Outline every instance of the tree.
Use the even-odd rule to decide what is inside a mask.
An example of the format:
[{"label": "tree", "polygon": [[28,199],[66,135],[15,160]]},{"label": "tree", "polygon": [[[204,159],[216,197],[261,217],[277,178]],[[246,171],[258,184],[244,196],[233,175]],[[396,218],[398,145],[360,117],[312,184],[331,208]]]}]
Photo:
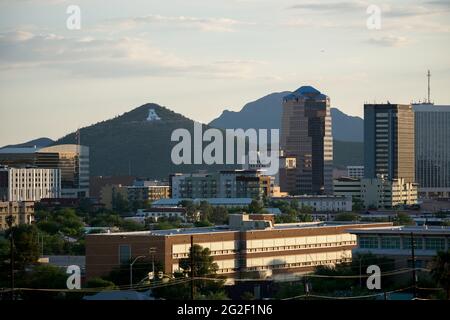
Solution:
[{"label": "tree", "polygon": [[[19,279],[18,276],[18,285],[25,288],[48,289],[66,289],[67,274],[60,268],[52,265],[39,265],[35,266],[31,272],[23,272]],[[22,298],[27,299],[52,299],[58,296],[58,292],[25,291],[21,293]]]},{"label": "tree", "polygon": [[214,207],[213,209],[209,220],[214,224],[218,225],[227,223],[228,219],[228,211],[225,207],[221,206],[217,207]]},{"label": "tree", "polygon": [[313,217],[309,214],[300,214],[298,217],[299,221],[304,222],[312,222],[314,221]]},{"label": "tree", "polygon": [[[14,237],[14,253],[15,261],[14,265],[16,270],[22,270],[26,267],[32,264],[36,263],[39,257],[39,248],[37,240],[38,238],[38,231],[35,225],[20,225],[12,228]],[[6,234],[6,237],[9,237],[11,231],[9,229]]]},{"label": "tree", "polygon": [[359,215],[355,214],[356,213],[352,213],[348,212],[350,213],[340,213],[335,216],[335,221],[358,221],[359,219]]},{"label": "tree", "polygon": [[353,197],[352,211],[357,212],[358,212],[364,209],[364,204],[362,200],[358,198]]},{"label": "tree", "polygon": [[258,200],[252,200],[251,204],[249,205],[248,209],[250,213],[259,213],[261,212],[263,208],[261,204]]},{"label": "tree", "polygon": [[199,245],[194,244],[192,251],[189,253],[189,257],[187,258],[180,259],[179,266],[183,269],[185,273],[189,275],[192,267],[191,261],[191,257],[193,253],[193,257],[194,265],[193,263],[194,273],[196,277],[201,277],[209,275],[214,275],[218,272],[218,267],[217,263],[215,263],[210,251],[208,248],[203,248]]},{"label": "tree", "polygon": [[[207,280],[199,279],[195,280],[195,299],[219,300],[223,300],[228,298],[223,290],[224,283],[225,283],[224,279],[217,277],[218,265],[214,262],[209,249],[198,245],[194,245],[190,253],[188,258],[180,259],[179,265],[183,270],[183,275],[177,274],[177,280],[171,280],[174,281],[179,281],[178,283],[164,287],[153,289],[155,296],[173,300],[186,300],[191,298],[190,287],[191,283],[186,282],[182,283],[179,282],[180,277],[189,278],[192,266],[194,270],[195,277],[212,277],[216,279],[212,280]],[[194,260],[193,267],[191,264],[191,254],[193,254]]]},{"label": "tree", "polygon": [[395,219],[395,220],[394,224],[397,225],[406,225],[406,226],[415,224],[414,220],[406,213],[398,213]]},{"label": "tree", "polygon": [[437,255],[433,258],[431,270],[431,274],[434,280],[445,290],[446,294],[447,300],[450,300],[450,249],[445,252],[441,251],[437,253]]},{"label": "tree", "polygon": [[86,288],[90,288],[109,289],[115,289],[116,287],[116,286],[113,282],[106,280],[96,277],[98,278],[92,278],[86,282]]},{"label": "tree", "polygon": [[210,217],[213,211],[213,207],[206,201],[201,201],[198,207],[198,209],[200,212],[200,216],[201,220],[210,220]]},{"label": "tree", "polygon": [[130,210],[130,206],[128,200],[123,197],[122,194],[118,193],[117,193],[113,195],[112,205],[113,209],[113,210],[117,211],[120,213],[127,212]]},{"label": "tree", "polygon": [[126,232],[141,231],[142,231],[146,230],[145,225],[142,224],[135,221],[129,220],[123,220],[123,221],[121,224],[121,229]]}]

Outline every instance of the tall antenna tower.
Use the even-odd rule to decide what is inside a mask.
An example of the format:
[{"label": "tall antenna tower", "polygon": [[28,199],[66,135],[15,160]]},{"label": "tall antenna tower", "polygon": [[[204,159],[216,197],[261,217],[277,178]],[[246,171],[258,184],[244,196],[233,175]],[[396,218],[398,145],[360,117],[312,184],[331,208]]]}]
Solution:
[{"label": "tall antenna tower", "polygon": [[428,83],[428,101],[426,102],[431,103],[430,96],[430,82],[431,74],[429,69],[427,73]]}]

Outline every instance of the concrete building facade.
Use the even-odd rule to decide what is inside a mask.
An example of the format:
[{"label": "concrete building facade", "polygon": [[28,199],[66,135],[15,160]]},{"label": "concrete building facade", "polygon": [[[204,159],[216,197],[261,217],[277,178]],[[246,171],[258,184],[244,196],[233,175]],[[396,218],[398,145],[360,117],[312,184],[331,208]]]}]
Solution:
[{"label": "concrete building facade", "polygon": [[347,195],[339,196],[331,196],[321,195],[317,196],[309,195],[303,195],[299,196],[295,196],[281,197],[279,198],[275,197],[271,199],[276,200],[281,200],[290,202],[293,201],[297,201],[300,208],[303,206],[312,208],[314,212],[348,212],[352,211],[352,197]]},{"label": "concrete building facade", "polygon": [[388,226],[393,224],[349,224],[315,223],[274,225],[271,215],[239,215],[230,218],[230,226],[221,226],[215,227],[127,233],[87,235],[86,240],[86,258],[87,278],[105,275],[115,266],[128,263],[131,258],[142,255],[147,257],[150,248],[156,248],[155,259],[163,264],[165,274],[170,275],[179,270],[179,260],[188,257],[192,237],[195,244],[210,249],[212,255],[219,268],[218,273],[234,277],[250,272],[255,272],[263,276],[271,276],[275,278],[279,275],[310,272],[318,265],[333,265],[351,260],[351,251],[356,245],[356,237],[346,232],[348,228],[363,228],[379,226]]},{"label": "concrete building facade", "polygon": [[0,164],[16,168],[20,168],[33,167],[43,169],[59,169],[61,177],[61,198],[80,198],[89,197],[89,186],[90,182],[89,167],[89,148],[85,146],[69,144],[58,145],[42,148],[36,147],[14,148],[6,148],[0,149]]},{"label": "concrete building facade", "polygon": [[4,202],[0,202],[0,231],[8,229],[7,217],[13,216],[13,227],[21,224],[32,224],[34,221],[34,202],[30,201],[23,201],[19,202],[15,201],[8,201]]},{"label": "concrete building facade", "polygon": [[173,198],[255,198],[260,199],[265,196],[270,197],[274,186],[274,177],[265,175],[261,171],[255,170],[230,170],[228,171],[221,171],[218,173],[206,173],[176,174],[170,176],[171,196]]},{"label": "concrete building facade", "polygon": [[364,177],[364,166],[347,166],[347,176],[351,178],[360,179]]},{"label": "concrete building facade", "polygon": [[414,113],[411,105],[389,104],[364,104],[364,178],[373,179],[381,175],[389,179],[404,179],[406,183],[410,183],[415,182],[414,130]]},{"label": "concrete building facade", "polygon": [[389,180],[383,177],[372,179],[361,179],[361,199],[366,207],[371,208],[379,208],[388,209],[400,205],[413,205],[418,203],[418,191],[417,184],[408,182],[404,179],[397,179]]},{"label": "concrete building facade", "polygon": [[0,167],[0,201],[39,201],[44,198],[61,198],[61,174],[60,169],[27,168],[20,168]]},{"label": "concrete building facade", "polygon": [[450,227],[405,227],[400,226],[396,227],[381,227],[355,230],[349,229],[349,233],[357,236],[357,246],[352,252],[356,254],[363,253],[372,253],[376,255],[384,256],[393,258],[399,268],[412,266],[411,248],[414,242],[416,262],[415,260],[416,268],[427,268],[429,263],[438,251],[446,251],[450,249]]}]

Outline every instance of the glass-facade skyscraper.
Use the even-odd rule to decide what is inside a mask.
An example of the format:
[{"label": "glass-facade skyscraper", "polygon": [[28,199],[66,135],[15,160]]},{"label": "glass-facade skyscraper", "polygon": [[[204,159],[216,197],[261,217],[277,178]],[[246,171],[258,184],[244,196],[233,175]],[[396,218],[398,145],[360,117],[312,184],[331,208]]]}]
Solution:
[{"label": "glass-facade skyscraper", "polygon": [[333,148],[332,127],[329,97],[312,87],[304,86],[283,98],[283,105],[281,135],[281,147],[283,156],[294,160],[295,166],[290,168],[280,168],[280,183],[281,191],[294,195],[309,194],[333,194]]},{"label": "glass-facade skyscraper", "polygon": [[420,193],[429,197],[450,197],[450,106],[441,106],[430,104],[418,104],[413,106],[415,117],[415,151],[416,179],[419,184]]},{"label": "glass-facade skyscraper", "polygon": [[407,183],[415,183],[415,177],[414,136],[414,114],[411,105],[392,104],[389,103],[385,104],[364,104],[364,177],[371,179],[376,178],[382,175],[389,180],[402,179]]}]

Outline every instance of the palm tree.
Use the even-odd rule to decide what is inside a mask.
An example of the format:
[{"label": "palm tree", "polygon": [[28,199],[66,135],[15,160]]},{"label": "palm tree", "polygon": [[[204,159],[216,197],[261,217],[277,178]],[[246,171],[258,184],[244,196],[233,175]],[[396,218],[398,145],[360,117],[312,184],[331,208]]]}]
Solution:
[{"label": "palm tree", "polygon": [[450,300],[450,250],[446,251],[446,252],[442,251],[437,254],[433,259],[432,263],[431,274],[436,281],[446,292],[447,300]]}]

